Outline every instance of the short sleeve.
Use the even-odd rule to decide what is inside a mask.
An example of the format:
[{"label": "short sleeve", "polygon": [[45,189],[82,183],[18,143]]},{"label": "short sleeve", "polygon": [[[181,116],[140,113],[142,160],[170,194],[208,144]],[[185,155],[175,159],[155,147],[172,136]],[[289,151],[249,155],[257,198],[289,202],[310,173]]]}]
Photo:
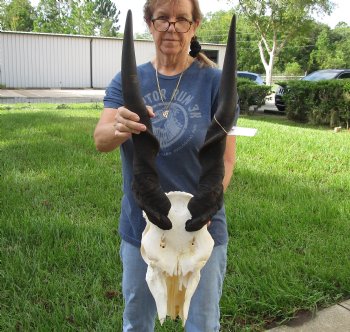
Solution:
[{"label": "short sleeve", "polygon": [[121,73],[119,72],[113,79],[107,88],[103,102],[104,102],[104,107],[107,108],[118,108],[124,105],[123,95],[122,94],[121,77]]}]

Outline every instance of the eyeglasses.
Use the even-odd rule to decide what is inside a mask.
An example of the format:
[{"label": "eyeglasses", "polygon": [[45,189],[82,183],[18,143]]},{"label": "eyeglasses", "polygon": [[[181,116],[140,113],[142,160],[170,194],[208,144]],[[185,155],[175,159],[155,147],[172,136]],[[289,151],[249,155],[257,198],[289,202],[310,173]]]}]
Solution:
[{"label": "eyeglasses", "polygon": [[161,18],[157,18],[159,19],[153,19],[151,20],[153,24],[155,29],[159,32],[164,32],[169,30],[171,24],[175,25],[174,26],[175,31],[179,33],[185,33],[189,31],[193,22],[191,22],[185,19],[177,20],[179,21],[170,22],[169,20]]}]

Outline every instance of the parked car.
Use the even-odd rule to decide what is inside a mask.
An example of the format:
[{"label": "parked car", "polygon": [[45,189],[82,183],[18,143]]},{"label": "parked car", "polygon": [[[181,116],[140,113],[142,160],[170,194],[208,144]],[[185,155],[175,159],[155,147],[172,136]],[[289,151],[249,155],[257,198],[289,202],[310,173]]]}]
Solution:
[{"label": "parked car", "polygon": [[[309,81],[315,81],[335,79],[349,79],[350,77],[350,69],[326,69],[324,70],[319,70],[309,74],[300,79],[302,80]],[[285,104],[283,98],[283,96],[285,92],[285,88],[281,86],[280,86],[276,89],[275,98],[275,104],[278,110],[282,112],[286,111],[285,110]]]},{"label": "parked car", "polygon": [[264,83],[264,81],[262,77],[258,74],[252,72],[244,71],[237,71],[237,73],[238,77],[245,78],[255,82],[256,83],[260,85],[263,85]]}]

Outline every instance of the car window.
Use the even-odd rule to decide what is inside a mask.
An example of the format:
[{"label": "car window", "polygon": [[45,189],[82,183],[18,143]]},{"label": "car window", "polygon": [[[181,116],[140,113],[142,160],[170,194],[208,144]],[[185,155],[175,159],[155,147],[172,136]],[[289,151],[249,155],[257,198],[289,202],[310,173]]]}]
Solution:
[{"label": "car window", "polygon": [[328,72],[315,72],[304,77],[302,80],[314,81],[325,80],[333,79],[336,77],[337,73],[338,72],[330,72],[326,71]]},{"label": "car window", "polygon": [[346,79],[350,78],[350,73],[344,73],[340,75],[339,78],[340,79]]},{"label": "car window", "polygon": [[238,73],[238,76],[244,78],[251,79],[249,80],[254,80],[257,78],[253,75],[252,75],[245,73]]}]

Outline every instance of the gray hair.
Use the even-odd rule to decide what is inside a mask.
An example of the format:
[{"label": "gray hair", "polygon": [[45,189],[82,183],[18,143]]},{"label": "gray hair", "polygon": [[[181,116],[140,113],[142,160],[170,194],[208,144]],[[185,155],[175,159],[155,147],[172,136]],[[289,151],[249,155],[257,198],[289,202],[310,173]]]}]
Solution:
[{"label": "gray hair", "polygon": [[[178,1],[179,0],[147,0],[144,6],[144,19],[147,24],[150,25],[153,17],[153,13],[156,7],[159,3],[169,2],[170,3],[174,3]],[[193,6],[192,15],[192,20],[197,22],[201,21],[203,17],[202,13],[200,9],[199,2],[198,0],[189,0],[191,1]],[[202,66],[211,67],[217,67],[217,65],[207,57],[204,53],[200,52],[199,52],[196,57],[199,62],[200,62]]]}]

